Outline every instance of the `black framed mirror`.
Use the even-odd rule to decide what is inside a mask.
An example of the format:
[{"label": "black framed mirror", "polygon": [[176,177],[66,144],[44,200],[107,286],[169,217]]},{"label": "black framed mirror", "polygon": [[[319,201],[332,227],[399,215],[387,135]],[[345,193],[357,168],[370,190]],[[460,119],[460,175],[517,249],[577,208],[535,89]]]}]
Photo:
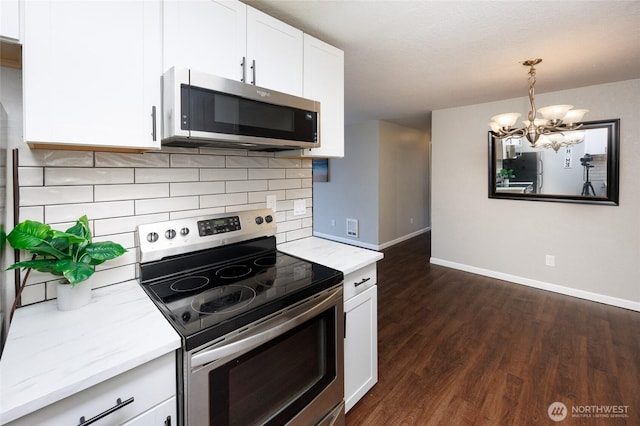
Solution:
[{"label": "black framed mirror", "polygon": [[493,198],[613,205],[618,205],[619,189],[619,119],[585,122],[579,130],[568,132],[556,132],[544,137],[548,144],[562,145],[558,148],[544,148],[532,147],[526,138],[499,138],[492,132],[488,131],[489,159],[489,198]]}]

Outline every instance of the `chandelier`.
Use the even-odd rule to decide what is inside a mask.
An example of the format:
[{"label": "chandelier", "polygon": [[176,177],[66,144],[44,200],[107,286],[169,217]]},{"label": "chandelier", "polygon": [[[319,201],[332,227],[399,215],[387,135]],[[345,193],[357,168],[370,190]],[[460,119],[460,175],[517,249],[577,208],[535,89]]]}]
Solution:
[{"label": "chandelier", "polygon": [[[528,80],[529,84],[529,99],[531,108],[528,114],[528,120],[522,122],[526,127],[513,128],[521,113],[506,113],[493,116],[489,125],[497,137],[506,139],[526,137],[532,147],[537,148],[552,148],[557,152],[560,147],[581,143],[584,139],[584,132],[573,132],[583,126],[579,123],[588,109],[573,109],[573,105],[556,105],[541,108],[536,112],[534,97],[534,88],[536,81],[536,74],[535,65],[540,63],[542,59],[525,60],[522,65],[530,67]],[[541,114],[543,118],[536,118],[537,112]]]}]

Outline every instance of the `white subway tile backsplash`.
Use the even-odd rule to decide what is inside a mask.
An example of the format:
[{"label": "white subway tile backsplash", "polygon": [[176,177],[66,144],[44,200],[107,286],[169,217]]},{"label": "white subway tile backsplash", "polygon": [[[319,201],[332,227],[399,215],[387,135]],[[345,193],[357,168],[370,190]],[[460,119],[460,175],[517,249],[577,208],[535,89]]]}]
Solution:
[{"label": "white subway tile backsplash", "polygon": [[172,220],[184,218],[193,217],[203,216],[217,214],[225,212],[225,207],[224,206],[220,207],[208,208],[193,210],[189,210],[174,212],[170,212],[170,219]]},{"label": "white subway tile backsplash", "polygon": [[300,188],[298,189],[287,189],[286,192],[286,198],[289,199],[307,198],[311,198],[312,196],[312,188]]},{"label": "white subway tile backsplash", "polygon": [[170,163],[170,154],[164,153],[155,153],[153,152],[141,154],[133,154],[109,152],[95,152],[95,167],[169,167]]},{"label": "white subway tile backsplash", "polygon": [[[272,195],[276,196],[277,201],[285,199],[285,191],[262,191],[258,192],[248,192],[248,203],[266,203],[266,195]],[[277,208],[281,208],[279,204],[277,204]]]},{"label": "white subway tile backsplash", "polygon": [[301,188],[301,179],[278,179],[276,180],[269,180],[269,190],[279,190],[297,188]]},{"label": "white subway tile backsplash", "polygon": [[74,222],[80,217],[86,214],[89,220],[108,218],[114,217],[131,216],[134,214],[134,200],[127,200],[125,201],[99,202],[93,203],[63,204],[65,205],[45,205],[45,219],[46,223]]},{"label": "white subway tile backsplash", "polygon": [[158,213],[156,214],[142,215],[104,219],[96,220],[94,223],[94,236],[99,236],[116,234],[130,232],[137,232],[138,225],[169,220],[169,213]]},{"label": "white subway tile backsplash", "polygon": [[299,229],[302,227],[302,223],[301,219],[297,219],[295,220],[291,220],[283,222],[277,224],[277,232],[280,233],[286,232]]},{"label": "white subway tile backsplash", "polygon": [[93,202],[93,186],[76,186],[72,187],[64,186],[41,186],[39,187],[21,187],[19,192],[20,196],[20,206],[27,206],[77,203]]},{"label": "white subway tile backsplash", "polygon": [[226,182],[226,192],[229,193],[243,192],[256,191],[264,191],[268,189],[268,185],[266,180],[249,180],[247,181],[230,181]]},{"label": "white subway tile backsplash", "polygon": [[44,221],[44,206],[32,206],[28,207],[19,207],[19,221],[30,220],[37,221],[43,223]]},{"label": "white subway tile backsplash", "polygon": [[[275,158],[274,153],[206,148],[163,147],[162,151],[141,154],[81,151],[41,151],[21,150],[18,167],[21,204],[19,220],[31,219],[51,224],[54,228],[63,230],[73,225],[79,216],[87,214],[96,241],[110,240],[123,245],[129,251],[120,258],[98,266],[93,287],[105,286],[135,278],[138,249],[137,228],[140,224],[266,207],[266,195],[275,195],[277,200],[277,210],[274,214],[278,225],[276,237],[278,242],[284,242],[312,235],[312,160]],[[30,277],[31,293],[27,300],[31,303],[55,297],[54,282],[49,274],[32,273]],[[304,215],[293,217],[293,203],[304,198],[307,208]]]},{"label": "white subway tile backsplash", "polygon": [[139,200],[135,200],[135,214],[148,214],[162,212],[168,212],[184,210],[192,210],[199,207],[199,201],[198,196],[188,196],[184,197],[178,197],[154,199]]},{"label": "white subway tile backsplash", "polygon": [[19,167],[19,184],[21,187],[26,186],[40,186],[44,185],[44,171],[42,167]]},{"label": "white subway tile backsplash", "polygon": [[235,193],[233,194],[207,195],[200,196],[200,208],[220,207],[234,205],[247,204],[247,193]]},{"label": "white subway tile backsplash", "polygon": [[225,167],[225,156],[191,154],[171,154],[171,167]]},{"label": "white subway tile backsplash", "polygon": [[46,287],[44,283],[38,283],[40,284],[26,285],[22,293],[21,300],[22,306],[27,305],[39,302],[46,300]]},{"label": "white subway tile backsplash", "polygon": [[114,185],[95,185],[95,201],[131,200],[139,199],[169,197],[169,183],[157,183],[155,184],[136,184]]},{"label": "white subway tile backsplash", "polygon": [[172,182],[183,182],[198,181],[199,174],[198,169],[194,168],[135,168],[135,183],[149,183]]},{"label": "white subway tile backsplash", "polygon": [[225,182],[186,182],[184,183],[170,183],[170,196],[175,197],[192,195],[213,194],[225,193]]},{"label": "white subway tile backsplash", "polygon": [[232,169],[224,169],[202,168],[200,171],[200,181],[239,180],[246,180],[248,175],[248,171],[244,168]]},{"label": "white subway tile backsplash", "polygon": [[300,159],[273,158],[269,158],[269,168],[302,168],[302,160]]},{"label": "white subway tile backsplash", "polygon": [[285,233],[286,235],[286,241],[291,241],[309,237],[313,236],[312,235],[312,228],[301,228],[301,229],[290,231]]},{"label": "white subway tile backsplash", "polygon": [[250,169],[248,179],[285,179],[286,175],[286,169]]},{"label": "white subway tile backsplash", "polygon": [[45,170],[45,185],[75,185],[98,184],[115,184],[134,183],[134,169],[130,168],[61,168],[47,167]]},{"label": "white subway tile backsplash", "polygon": [[94,167],[94,162],[93,152],[88,151],[72,151],[19,149],[19,162],[20,166],[39,166],[72,167]]},{"label": "white subway tile backsplash", "polygon": [[271,158],[263,157],[246,157],[226,156],[226,168],[268,168]]},{"label": "white subway tile backsplash", "polygon": [[301,168],[297,169],[286,169],[286,178],[290,179],[295,178],[312,178],[312,169],[306,169]]}]

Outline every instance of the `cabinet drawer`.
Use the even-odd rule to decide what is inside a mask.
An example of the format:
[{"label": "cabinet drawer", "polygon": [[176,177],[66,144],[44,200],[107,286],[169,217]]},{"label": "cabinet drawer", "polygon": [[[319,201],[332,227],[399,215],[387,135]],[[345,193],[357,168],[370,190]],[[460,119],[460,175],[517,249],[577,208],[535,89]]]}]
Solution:
[{"label": "cabinet drawer", "polygon": [[344,278],[344,300],[346,301],[377,283],[376,266],[376,262],[346,275]]},{"label": "cabinet drawer", "polygon": [[172,352],[99,384],[89,388],[12,422],[8,426],[47,425],[78,425],[82,416],[86,421],[118,405],[117,400],[121,399],[122,403],[133,397],[133,402],[125,405],[92,424],[98,426],[121,424],[134,417],[175,396],[176,392],[176,373],[175,354]]}]

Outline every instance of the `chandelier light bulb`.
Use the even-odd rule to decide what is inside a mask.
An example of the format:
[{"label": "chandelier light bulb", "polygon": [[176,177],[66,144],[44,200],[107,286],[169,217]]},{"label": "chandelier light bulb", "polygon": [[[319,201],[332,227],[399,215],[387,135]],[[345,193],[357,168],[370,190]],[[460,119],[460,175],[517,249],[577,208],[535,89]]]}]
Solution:
[{"label": "chandelier light bulb", "polygon": [[[575,142],[568,142],[564,140],[563,132],[577,129],[581,127],[579,123],[588,110],[584,109],[573,110],[573,105],[555,105],[542,108],[536,111],[534,96],[535,92],[536,74],[535,66],[540,63],[542,59],[525,60],[522,64],[529,67],[529,100],[531,108],[528,114],[528,120],[522,122],[526,127],[513,128],[521,114],[517,113],[500,114],[492,117],[489,125],[494,134],[499,138],[527,137],[531,147],[537,148],[541,147],[552,148],[557,152],[560,147],[582,142],[582,140]],[[560,139],[556,137],[551,139],[541,136],[547,136],[558,132]],[[535,118],[538,111],[545,118]]]}]

